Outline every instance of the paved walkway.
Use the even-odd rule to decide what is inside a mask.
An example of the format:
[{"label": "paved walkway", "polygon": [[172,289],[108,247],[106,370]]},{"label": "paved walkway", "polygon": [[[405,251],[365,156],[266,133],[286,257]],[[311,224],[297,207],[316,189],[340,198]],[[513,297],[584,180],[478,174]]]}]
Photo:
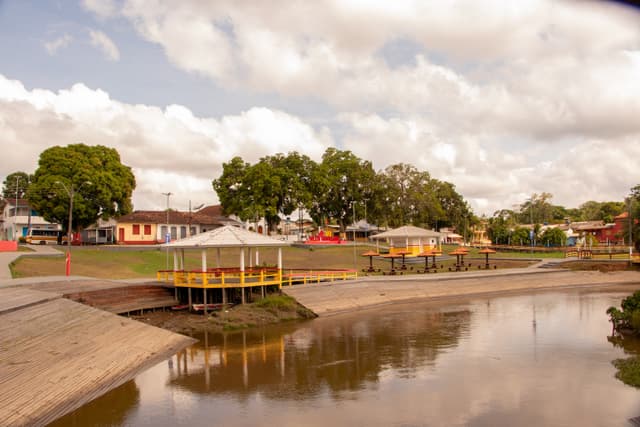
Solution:
[{"label": "paved walkway", "polygon": [[0,252],[0,281],[11,279],[12,277],[9,265],[18,258],[24,256],[51,256],[62,255],[65,253],[51,246],[45,245],[24,245],[33,251]]}]

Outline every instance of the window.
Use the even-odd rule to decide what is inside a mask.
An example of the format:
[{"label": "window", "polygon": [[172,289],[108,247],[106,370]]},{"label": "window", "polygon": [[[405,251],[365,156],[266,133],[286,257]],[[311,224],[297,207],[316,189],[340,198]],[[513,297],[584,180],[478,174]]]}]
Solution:
[{"label": "window", "polygon": [[177,238],[177,227],[173,226],[171,228],[171,240],[176,240]]},{"label": "window", "polygon": [[180,238],[185,238],[187,234],[187,227],[185,226],[181,226],[180,229]]},{"label": "window", "polygon": [[147,224],[145,224],[144,227],[144,235],[151,235],[151,225]]},{"label": "window", "polygon": [[132,233],[134,235],[139,235],[140,233],[140,225],[138,224],[133,224],[133,228]]}]

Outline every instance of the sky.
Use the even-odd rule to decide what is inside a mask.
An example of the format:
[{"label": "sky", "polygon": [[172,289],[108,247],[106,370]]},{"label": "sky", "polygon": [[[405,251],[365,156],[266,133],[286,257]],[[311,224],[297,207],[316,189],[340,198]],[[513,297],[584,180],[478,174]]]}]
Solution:
[{"label": "sky", "polygon": [[198,0],[0,0],[0,179],[15,171],[35,172],[40,152],[51,146],[81,143],[114,147],[135,175],[134,209],[165,209],[167,191],[172,209],[219,202],[210,182],[221,175],[223,163],[238,155],[252,164],[263,156],[298,151],[319,162],[328,146],[350,151],[380,170],[395,163],[408,163],[440,180],[452,182],[478,216],[517,207],[534,193],[552,193],[551,203],[573,208],[589,200],[621,202],[640,177],[640,51],[640,12],[612,2],[521,0],[517,1],[341,0],[328,1]]}]

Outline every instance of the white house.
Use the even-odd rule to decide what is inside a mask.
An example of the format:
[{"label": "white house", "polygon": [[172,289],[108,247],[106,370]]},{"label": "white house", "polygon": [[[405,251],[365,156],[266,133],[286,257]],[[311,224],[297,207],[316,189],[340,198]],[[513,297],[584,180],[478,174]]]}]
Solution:
[{"label": "white house", "polygon": [[2,223],[1,238],[4,240],[17,240],[21,237],[27,237],[30,226],[34,230],[51,230],[60,231],[62,227],[58,224],[54,224],[47,221],[29,206],[27,201],[22,199],[17,199],[17,207],[15,199],[6,199],[6,203],[2,215]]}]

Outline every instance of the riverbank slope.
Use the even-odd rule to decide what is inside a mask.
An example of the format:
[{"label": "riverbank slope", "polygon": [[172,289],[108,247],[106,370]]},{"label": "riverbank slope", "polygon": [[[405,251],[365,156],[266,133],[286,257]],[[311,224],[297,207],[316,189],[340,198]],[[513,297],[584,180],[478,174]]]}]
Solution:
[{"label": "riverbank slope", "polygon": [[415,275],[395,277],[371,277],[359,279],[355,281],[313,284],[288,287],[283,287],[283,292],[296,299],[299,303],[319,316],[325,316],[399,302],[409,302],[427,299],[460,297],[487,294],[496,294],[523,291],[575,287],[586,287],[604,285],[629,285],[631,291],[634,285],[640,285],[640,272],[632,271],[623,271],[604,273],[596,271],[573,271],[550,269],[529,268],[471,273],[442,273],[427,275]]},{"label": "riverbank slope", "polygon": [[60,294],[40,291],[21,286],[0,288],[0,385],[0,419],[3,425],[25,425],[34,426],[45,425],[133,378],[140,373],[194,342],[191,338],[176,334],[100,310],[63,298]]}]

